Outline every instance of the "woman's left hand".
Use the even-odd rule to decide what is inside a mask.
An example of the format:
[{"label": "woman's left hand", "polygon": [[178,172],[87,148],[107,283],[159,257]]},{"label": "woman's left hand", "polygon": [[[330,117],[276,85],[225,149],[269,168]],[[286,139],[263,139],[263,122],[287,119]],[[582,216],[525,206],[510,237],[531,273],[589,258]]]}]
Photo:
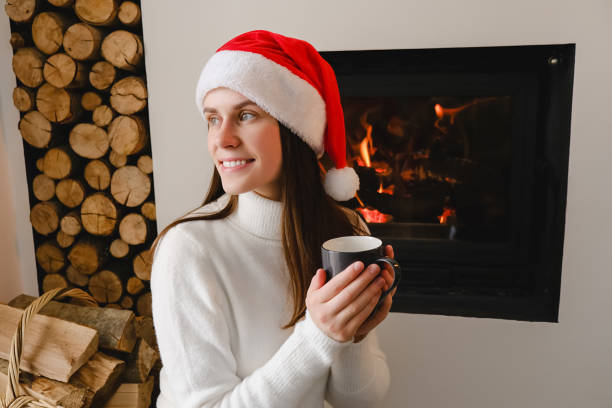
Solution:
[{"label": "woman's left hand", "polygon": [[[358,343],[365,338],[367,334],[384,320],[387,316],[391,308],[392,303],[392,299],[398,287],[396,287],[387,295],[375,314],[370,317],[358,328],[354,338],[354,343]],[[393,283],[394,278],[389,266],[382,269],[382,275],[386,282],[384,290],[387,290]],[[385,256],[392,258],[394,258],[394,251],[391,245],[387,245],[385,248]]]}]

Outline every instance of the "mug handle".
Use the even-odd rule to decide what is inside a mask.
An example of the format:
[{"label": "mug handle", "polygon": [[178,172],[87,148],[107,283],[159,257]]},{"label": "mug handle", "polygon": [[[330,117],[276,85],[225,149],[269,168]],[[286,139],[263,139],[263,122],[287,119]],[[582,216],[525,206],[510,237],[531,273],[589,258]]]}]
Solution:
[{"label": "mug handle", "polygon": [[394,279],[393,283],[390,288],[383,292],[379,301],[376,308],[381,304],[384,299],[398,284],[401,277],[401,268],[398,262],[392,258],[386,257],[381,257],[374,262],[378,264],[385,263],[391,266],[394,272]]}]

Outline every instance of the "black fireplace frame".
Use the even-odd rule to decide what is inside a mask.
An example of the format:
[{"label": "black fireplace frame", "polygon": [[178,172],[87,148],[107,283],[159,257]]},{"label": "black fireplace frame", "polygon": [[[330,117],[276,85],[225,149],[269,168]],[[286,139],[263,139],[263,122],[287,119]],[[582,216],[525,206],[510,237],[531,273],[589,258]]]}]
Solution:
[{"label": "black fireplace frame", "polygon": [[[575,44],[396,50],[326,51],[320,53],[334,69],[339,83],[341,97],[511,95],[513,101],[512,230],[508,243],[480,243],[412,238],[393,234],[388,224],[369,224],[372,233],[394,246],[396,257],[403,269],[403,277],[393,301],[392,312],[450,315],[535,321],[558,322],[558,314],[564,237],[575,48]],[[420,228],[415,223],[407,228]]]}]

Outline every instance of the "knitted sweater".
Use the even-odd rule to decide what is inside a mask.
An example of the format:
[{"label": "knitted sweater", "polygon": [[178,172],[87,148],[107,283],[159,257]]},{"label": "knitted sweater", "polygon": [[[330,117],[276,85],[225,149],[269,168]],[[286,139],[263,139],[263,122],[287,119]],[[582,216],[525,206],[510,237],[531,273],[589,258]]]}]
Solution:
[{"label": "knitted sweater", "polygon": [[[160,395],[157,401],[158,408],[257,408],[323,408],[325,399],[336,408],[376,407],[387,391],[390,377],[385,355],[379,347],[375,330],[359,343],[334,341],[317,327],[308,314],[291,329],[280,329],[292,315],[289,287],[290,283],[280,239],[281,203],[266,199],[251,192],[239,195],[238,209],[232,214],[221,220],[193,221],[180,224],[170,229],[159,245],[153,264],[151,282],[153,318],[163,366],[160,375]],[[193,215],[213,212],[223,207],[229,198],[225,195],[215,202],[194,211]]]}]

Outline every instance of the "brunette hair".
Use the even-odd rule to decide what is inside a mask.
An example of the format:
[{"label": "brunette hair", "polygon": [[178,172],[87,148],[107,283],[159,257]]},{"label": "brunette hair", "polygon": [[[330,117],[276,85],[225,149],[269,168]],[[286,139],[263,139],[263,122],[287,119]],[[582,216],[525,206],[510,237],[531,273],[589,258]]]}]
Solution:
[{"label": "brunette hair", "polygon": [[[328,239],[345,235],[366,235],[367,231],[362,226],[356,213],[341,206],[324,192],[322,181],[322,171],[314,151],[300,138],[279,122],[282,149],[281,192],[281,199],[283,203],[282,222],[282,242],[286,264],[289,272],[293,302],[293,315],[283,329],[291,327],[304,316],[306,308],[305,301],[308,287],[313,276],[322,263],[320,248],[321,244]],[[214,213],[186,218],[179,218],[164,228],[152,243],[151,252],[153,256],[159,243],[168,230],[181,223],[189,221],[223,219],[237,209],[238,196],[232,195],[224,208]],[[207,195],[202,204],[205,205],[216,200],[224,194],[219,173],[215,167]]]}]

